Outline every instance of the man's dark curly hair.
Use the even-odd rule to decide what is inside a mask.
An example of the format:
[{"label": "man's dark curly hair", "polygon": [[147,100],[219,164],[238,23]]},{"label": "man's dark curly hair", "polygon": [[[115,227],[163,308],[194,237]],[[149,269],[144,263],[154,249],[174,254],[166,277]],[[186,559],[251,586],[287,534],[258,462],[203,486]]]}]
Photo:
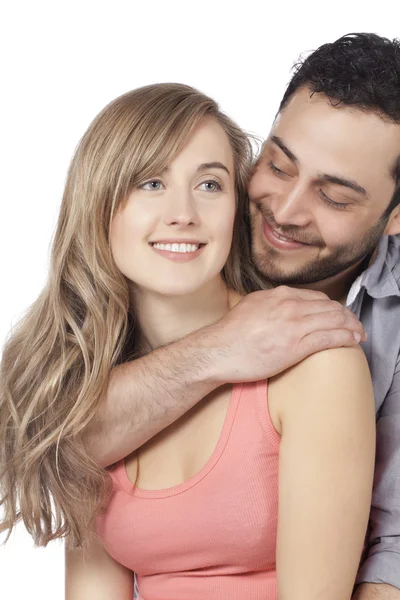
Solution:
[{"label": "man's dark curly hair", "polygon": [[[312,93],[323,93],[328,97],[333,106],[343,105],[356,107],[364,111],[372,111],[380,115],[383,119],[400,124],[400,39],[391,40],[371,33],[354,33],[345,35],[334,42],[322,45],[304,60],[297,63],[294,68],[295,72],[287,88],[280,105],[279,112],[283,109],[293,95],[299,88],[307,86]],[[396,185],[396,189],[388,207],[385,212],[387,216],[400,202],[400,147],[399,155],[392,169],[392,175]]]}]

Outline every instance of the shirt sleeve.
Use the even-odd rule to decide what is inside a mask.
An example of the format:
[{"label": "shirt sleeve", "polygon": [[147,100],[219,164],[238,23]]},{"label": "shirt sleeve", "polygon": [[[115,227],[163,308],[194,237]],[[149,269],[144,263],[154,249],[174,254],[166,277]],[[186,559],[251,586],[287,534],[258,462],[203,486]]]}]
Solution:
[{"label": "shirt sleeve", "polygon": [[375,475],[366,554],[358,573],[356,583],[368,582],[389,584],[400,589],[400,360],[399,358],[391,388],[383,404],[377,423],[377,447]]}]

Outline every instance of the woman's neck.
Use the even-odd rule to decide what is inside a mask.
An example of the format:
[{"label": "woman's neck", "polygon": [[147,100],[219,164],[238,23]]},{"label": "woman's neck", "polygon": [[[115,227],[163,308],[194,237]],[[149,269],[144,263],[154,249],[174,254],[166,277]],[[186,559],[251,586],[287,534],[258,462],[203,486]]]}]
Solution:
[{"label": "woman's neck", "polygon": [[214,323],[227,313],[231,305],[231,293],[222,279],[218,277],[196,292],[182,296],[163,295],[144,289],[135,289],[132,293],[135,310],[142,335],[149,346],[149,350],[167,344],[196,330]]}]

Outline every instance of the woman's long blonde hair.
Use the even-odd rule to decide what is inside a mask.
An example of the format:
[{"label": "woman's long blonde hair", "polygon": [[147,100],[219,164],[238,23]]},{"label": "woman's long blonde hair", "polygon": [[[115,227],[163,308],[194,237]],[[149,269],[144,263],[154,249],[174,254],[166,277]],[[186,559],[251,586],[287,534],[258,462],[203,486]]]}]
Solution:
[{"label": "woman's long blonde hair", "polygon": [[236,183],[237,210],[231,253],[222,273],[228,286],[243,293],[251,289],[246,223],[246,187],[253,156],[249,139],[218,107],[214,101],[191,87],[179,84],[157,84],[138,89],[119,97],[105,108],[92,123],[78,146],[69,170],[53,245],[48,280],[43,291],[13,332],[4,348],[0,370],[0,503],[4,512],[0,531],[8,531],[7,540],[17,521],[22,518],[36,545],[45,545],[51,540],[66,536],[72,545],[83,545],[93,528],[94,519],[111,488],[110,476],[89,457],[82,442],[82,432],[94,416],[107,391],[110,369],[126,359],[126,347],[132,347],[132,328],[127,324],[134,322],[134,309],[129,302],[128,283],[113,261],[109,243],[109,228],[114,214],[132,189],[144,180],[161,172],[181,148],[200,119],[207,116],[216,119],[228,136],[234,155]]}]

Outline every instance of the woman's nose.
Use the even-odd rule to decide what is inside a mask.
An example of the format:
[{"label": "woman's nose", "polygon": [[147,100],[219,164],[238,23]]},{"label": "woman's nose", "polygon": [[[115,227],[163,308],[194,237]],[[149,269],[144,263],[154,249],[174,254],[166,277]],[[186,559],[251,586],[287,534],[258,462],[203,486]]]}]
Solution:
[{"label": "woman's nose", "polygon": [[164,221],[167,226],[186,227],[197,223],[198,217],[195,202],[190,192],[181,190],[180,191],[171,192],[171,198],[167,201],[168,203],[164,216]]}]

